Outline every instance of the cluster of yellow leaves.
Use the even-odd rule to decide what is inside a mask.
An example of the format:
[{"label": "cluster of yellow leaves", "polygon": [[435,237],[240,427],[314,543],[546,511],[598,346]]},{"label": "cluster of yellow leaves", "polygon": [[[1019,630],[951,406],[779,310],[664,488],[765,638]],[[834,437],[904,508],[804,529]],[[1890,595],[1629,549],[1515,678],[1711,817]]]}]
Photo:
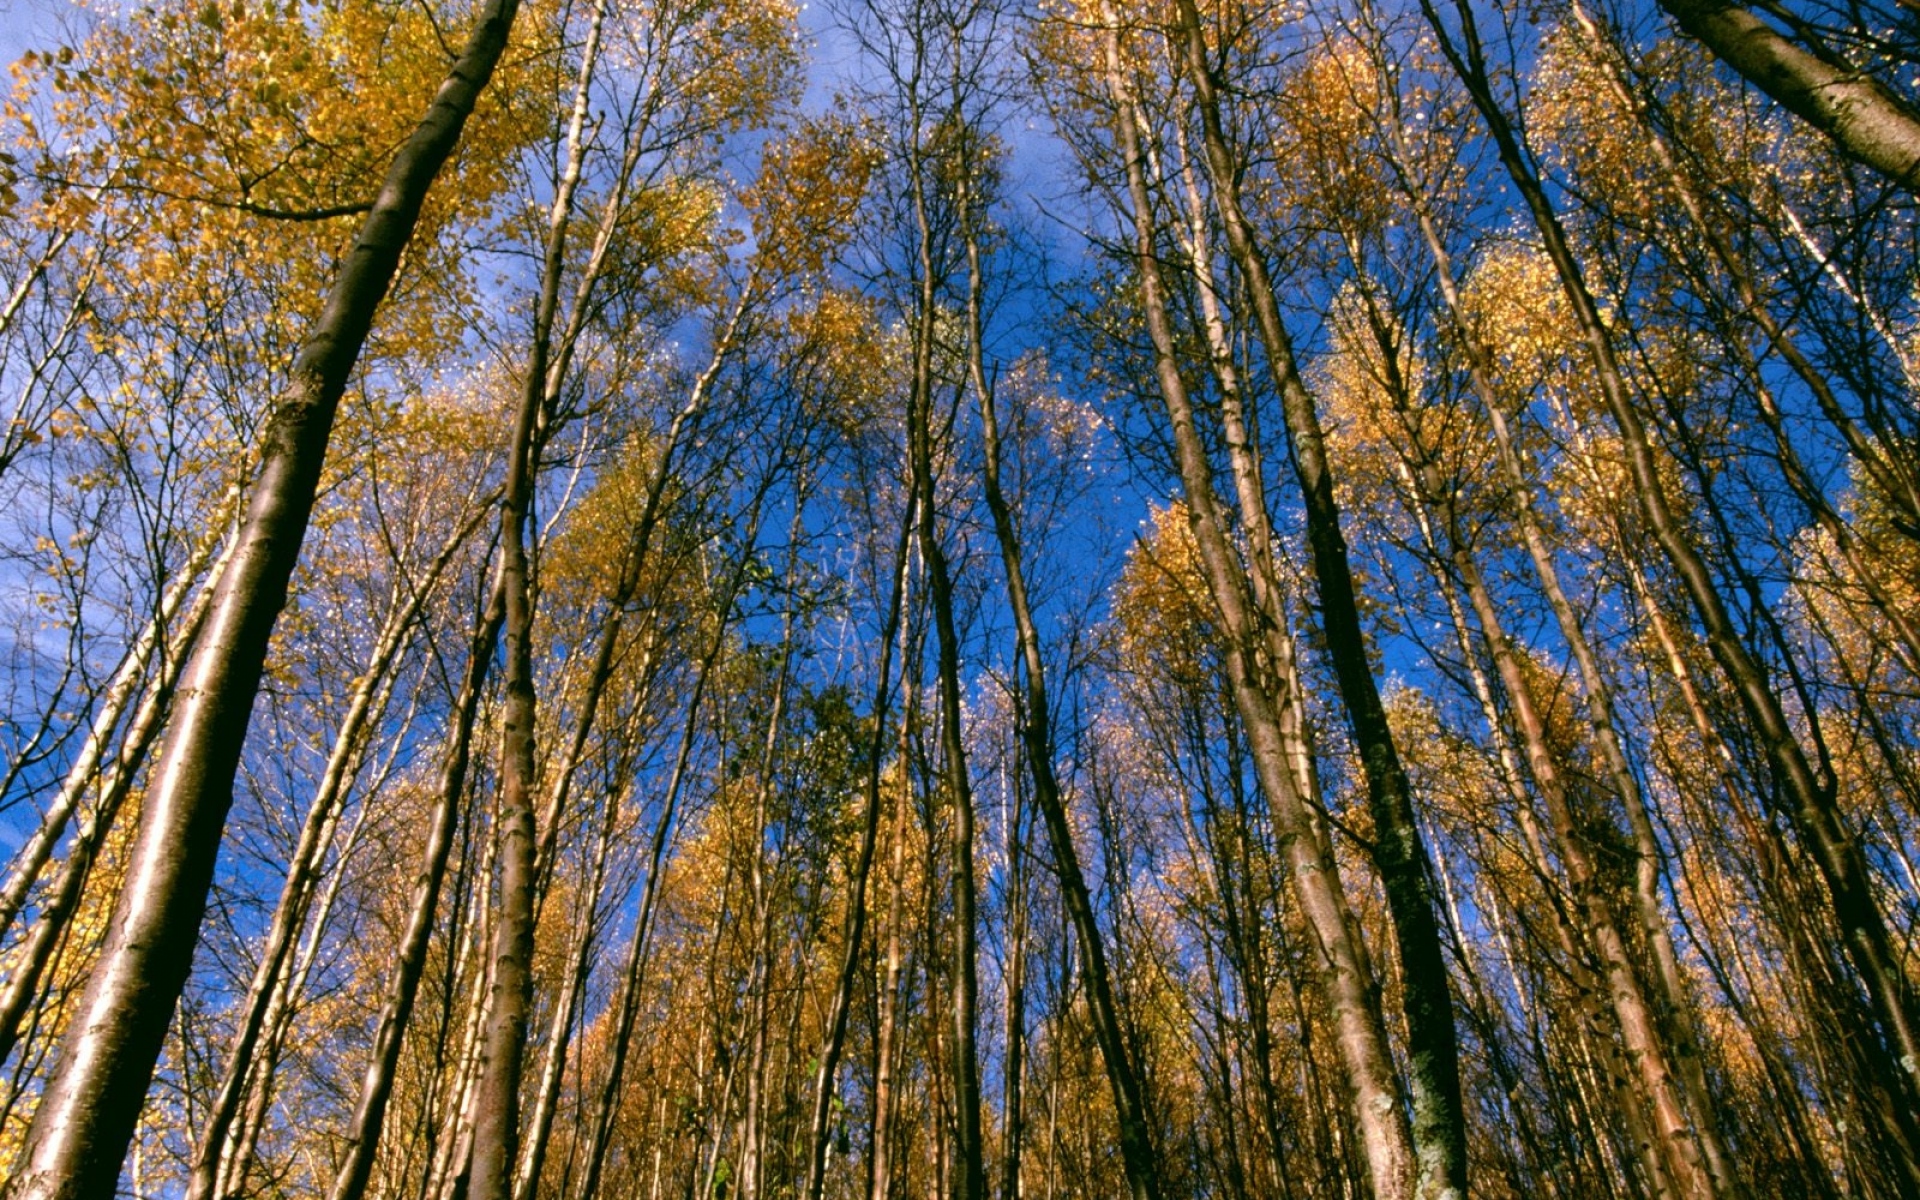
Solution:
[{"label": "cluster of yellow leaves", "polygon": [[[542,588],[554,593],[559,603],[592,605],[616,591],[632,537],[645,515],[650,485],[658,465],[658,451],[649,437],[636,433],[596,475],[592,487],[582,496],[542,557]],[[665,545],[676,520],[671,514],[679,499],[679,490],[670,480],[658,503],[660,524],[648,558],[648,574],[640,581],[639,594],[649,606],[665,606],[674,592],[685,593],[693,580],[667,569],[662,560],[672,560],[672,548]]]},{"label": "cluster of yellow leaves", "polygon": [[[365,208],[395,151],[424,112],[450,61],[446,29],[462,30],[468,14],[385,4],[171,0],[120,17],[103,17],[83,45],[23,59],[8,114],[23,123],[19,142],[48,186],[48,220],[69,222],[96,201],[127,205],[140,219],[142,236],[163,237],[179,250],[234,256],[251,248],[289,250],[293,240],[274,234],[335,211]],[[512,55],[504,80],[470,125],[458,185],[438,190],[481,201],[501,186],[508,163],[501,141],[524,142],[533,114],[524,110],[526,80],[513,76],[550,32],[537,8],[520,24],[522,52]],[[35,100],[51,97],[51,128],[38,132],[27,116]],[[352,223],[328,226],[313,248],[321,250],[352,231]]]},{"label": "cluster of yellow leaves", "polygon": [[660,311],[712,302],[717,292],[713,256],[728,242],[720,219],[724,204],[723,193],[713,181],[694,175],[677,175],[654,181],[629,198],[620,215],[617,237],[610,243],[601,283],[601,291],[645,298],[648,306]]},{"label": "cluster of yellow leaves", "polygon": [[1137,673],[1162,673],[1179,688],[1200,691],[1212,686],[1212,671],[1206,662],[1207,645],[1215,638],[1215,614],[1184,504],[1174,503],[1153,510],[1141,537],[1130,551],[1112,596],[1113,625],[1123,669]]},{"label": "cluster of yellow leaves", "polygon": [[[470,7],[397,6],[369,0],[163,0],[149,7],[97,14],[84,40],[15,63],[3,124],[14,169],[33,182],[32,207],[17,219],[73,241],[69,256],[85,256],[92,281],[79,328],[111,379],[62,429],[170,457],[175,477],[214,495],[246,468],[248,443],[300,344],[394,152],[428,107],[470,19]],[[458,347],[447,326],[466,292],[459,252],[440,237],[452,221],[480,219],[510,177],[516,153],[541,126],[527,83],[529,61],[553,53],[551,6],[535,4],[517,25],[518,43],[467,129],[461,156],[432,194],[396,289],[405,302],[386,305],[365,361],[428,364]]]},{"label": "cluster of yellow leaves", "polygon": [[854,290],[827,288],[813,293],[785,314],[787,333],[798,350],[798,357],[817,392],[832,401],[827,407],[843,430],[852,436],[885,420],[899,382],[907,377],[909,346],[900,329],[883,321],[877,300]]},{"label": "cluster of yellow leaves", "polygon": [[1544,35],[1540,59],[1531,77],[1533,86],[1528,114],[1532,142],[1570,163],[1622,213],[1638,220],[1649,220],[1665,196],[1661,175],[1647,150],[1642,123],[1619,99],[1608,68],[1577,24],[1569,19]]},{"label": "cluster of yellow leaves", "polygon": [[885,157],[877,130],[870,123],[828,115],[807,123],[765,148],[757,181],[743,193],[742,203],[750,215],[756,251],[774,270],[818,274],[850,235],[871,178]]},{"label": "cluster of yellow leaves", "polygon": [[1382,696],[1396,745],[1417,788],[1425,811],[1431,813],[1444,842],[1482,845],[1474,860],[1501,878],[1519,880],[1534,877],[1522,846],[1497,817],[1505,806],[1489,802],[1509,795],[1494,755],[1448,725],[1431,695],[1413,687],[1395,686]]},{"label": "cluster of yellow leaves", "polygon": [[1384,230],[1394,219],[1397,207],[1389,175],[1380,160],[1379,133],[1392,118],[1384,109],[1383,89],[1392,85],[1383,79],[1372,56],[1358,42],[1343,37],[1307,58],[1286,79],[1280,103],[1285,115],[1287,145],[1277,148],[1281,175],[1275,182],[1280,203],[1299,203],[1334,228],[1365,236]]},{"label": "cluster of yellow leaves", "polygon": [[1369,320],[1360,283],[1349,283],[1334,300],[1331,310],[1329,351],[1315,361],[1312,383],[1332,448],[1339,461],[1339,484],[1345,493],[1343,503],[1357,502],[1371,509],[1379,506],[1378,494],[1399,490],[1394,460],[1451,462],[1461,458],[1484,458],[1478,447],[1465,445],[1461,415],[1457,409],[1425,403],[1428,365],[1404,335],[1393,348],[1394,361],[1389,362]]},{"label": "cluster of yellow leaves", "polygon": [[654,93],[648,102],[662,109],[680,108],[689,125],[721,137],[740,129],[761,128],[799,92],[798,6],[790,0],[648,0],[616,8],[621,24],[614,45],[615,61],[640,71]]},{"label": "cluster of yellow leaves", "polygon": [[1495,372],[1494,385],[1521,403],[1545,387],[1561,386],[1578,375],[1569,365],[1581,361],[1584,354],[1553,265],[1535,243],[1502,241],[1489,244],[1476,260],[1470,275],[1461,283],[1461,315],[1468,336],[1490,356]]}]

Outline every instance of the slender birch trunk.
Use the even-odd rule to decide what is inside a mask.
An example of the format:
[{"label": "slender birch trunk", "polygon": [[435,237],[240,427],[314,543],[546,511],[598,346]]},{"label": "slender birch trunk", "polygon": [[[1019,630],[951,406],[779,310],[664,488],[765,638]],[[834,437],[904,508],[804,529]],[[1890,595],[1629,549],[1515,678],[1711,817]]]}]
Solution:
[{"label": "slender birch trunk", "polygon": [[1257,236],[1241,205],[1240,165],[1229,145],[1199,13],[1192,0],[1180,0],[1181,35],[1203,130],[1205,153],[1216,206],[1225,230],[1229,254],[1246,283],[1260,341],[1277,384],[1292,449],[1291,459],[1302,497],[1323,631],[1353,739],[1361,759],[1375,831],[1371,854],[1386,893],[1402,975],[1417,1193],[1425,1197],[1464,1197],[1467,1185],[1466,1126],[1451,998],[1426,848],[1413,812],[1411,787],[1392,736],[1367,653],[1324,434],[1312,399],[1298,373],[1297,360]]},{"label": "slender birch trunk", "polygon": [[958,1159],[951,1184],[952,1200],[986,1200],[977,1035],[978,1020],[977,913],[973,852],[974,811],[962,723],[959,670],[960,651],[949,562],[939,536],[933,463],[934,375],[937,267],[934,256],[927,160],[918,142],[910,149],[910,182],[917,240],[917,292],[914,315],[912,386],[909,401],[909,458],[917,495],[918,548],[925,568],[937,639],[937,664],[943,780],[952,821],[949,846],[952,891],[951,1000],[952,1045],[948,1047],[954,1087],[953,1131]]},{"label": "slender birch trunk", "polygon": [[339,400],[415,225],[424,199],[502,54],[518,0],[490,0],[426,116],[400,149],[340,274],[293,367],[289,389],[279,400],[264,436],[262,462],[233,560],[217,586],[209,630],[188,664],[181,698],[147,796],[142,827],[103,950],[36,1111],[12,1193],[21,1200],[74,1200],[113,1192],[190,965],[232,797],[232,785],[269,641],[307,526]]},{"label": "slender birch trunk", "polygon": [[1881,1107],[1893,1117],[1890,1132],[1902,1142],[1901,1158],[1912,1183],[1920,1185],[1920,998],[1899,963],[1896,944],[1878,903],[1858,836],[1838,804],[1838,782],[1829,763],[1809,760],[1764,667],[1743,639],[1707,564],[1685,529],[1661,480],[1646,423],[1634,403],[1609,332],[1557,214],[1529,160],[1512,123],[1494,98],[1472,12],[1462,0],[1455,2],[1460,34],[1448,32],[1430,0],[1421,5],[1448,61],[1462,81],[1494,140],[1503,167],[1527,206],[1583,335],[1605,406],[1619,434],[1633,483],[1638,510],[1689,597],[1712,655],[1765,754],[1783,799],[1782,810],[1806,845],[1820,873],[1841,930],[1845,951],[1867,992],[1869,1012],[1858,1035],[1881,1042],[1877,1051],[1902,1065],[1883,1079],[1895,1091]]},{"label": "slender birch trunk", "polygon": [[1234,700],[1244,722],[1254,768],[1281,827],[1282,849],[1292,871],[1304,915],[1319,944],[1322,971],[1319,980],[1335,1020],[1352,1110],[1377,1200],[1396,1200],[1413,1195],[1416,1160],[1372,971],[1328,845],[1315,828],[1301,776],[1311,777],[1311,761],[1297,725],[1290,661],[1275,661],[1273,639],[1265,634],[1246,591],[1246,580],[1224,531],[1225,523],[1184,379],[1180,373],[1159,265],[1140,132],[1143,117],[1122,72],[1118,27],[1110,11],[1106,14],[1105,67],[1127,179],[1133,229],[1133,255],[1142,312],[1153,347],[1155,378],[1171,424],[1190,524],[1208,586],[1222,621],[1223,653]]}]

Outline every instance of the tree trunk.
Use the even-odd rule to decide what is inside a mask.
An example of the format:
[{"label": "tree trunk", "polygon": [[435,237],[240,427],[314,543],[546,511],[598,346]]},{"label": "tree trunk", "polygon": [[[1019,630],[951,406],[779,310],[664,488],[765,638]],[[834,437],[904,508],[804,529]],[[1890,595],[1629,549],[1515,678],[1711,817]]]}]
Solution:
[{"label": "tree trunk", "polygon": [[1197,431],[1192,404],[1178,367],[1159,268],[1139,130],[1142,117],[1122,75],[1118,30],[1110,11],[1106,16],[1106,69],[1127,176],[1134,231],[1133,259],[1144,318],[1153,346],[1155,375],[1172,426],[1190,524],[1223,629],[1223,652],[1236,706],[1244,721],[1255,771],[1279,821],[1284,852],[1291,867],[1304,914],[1323,954],[1321,982],[1336,1024],[1354,1116],[1377,1200],[1400,1200],[1413,1194],[1414,1156],[1373,975],[1327,843],[1316,831],[1302,787],[1312,765],[1297,728],[1290,731],[1291,662],[1274,660],[1272,639],[1262,634],[1224,530],[1209,463]]},{"label": "tree trunk", "polygon": [[1895,943],[1877,902],[1862,847],[1837,801],[1837,782],[1828,764],[1810,762],[1761,662],[1744,642],[1706,563],[1683,528],[1659,476],[1653,446],[1614,353],[1609,330],[1588,287],[1562,225],[1524,151],[1513,126],[1494,99],[1470,8],[1456,0],[1460,42],[1446,30],[1430,0],[1422,0],[1423,11],[1494,139],[1501,162],[1527,206],[1583,335],[1605,406],[1620,436],[1640,513],[1691,600],[1708,645],[1764,753],[1785,802],[1782,809],[1811,854],[1825,884],[1848,956],[1866,989],[1871,1015],[1856,1035],[1880,1042],[1860,1049],[1902,1064],[1884,1079],[1896,1091],[1879,1106],[1891,1115],[1910,1182],[1920,1188],[1920,1054],[1920,1001],[1898,961]]},{"label": "tree trunk", "polygon": [[74,1200],[113,1192],[178,998],[185,985],[232,795],[233,780],[270,638],[305,532],[340,396],[417,221],[421,205],[505,47],[518,0],[491,0],[423,121],[402,146],[318,319],[294,364],[290,389],[280,400],[265,434],[262,463],[234,557],[217,586],[209,630],[188,665],[181,700],[154,774],[126,885],[110,923],[109,935],[29,1130],[15,1194],[22,1200]]},{"label": "tree trunk", "polygon": [[937,670],[944,785],[952,822],[949,847],[952,891],[951,936],[952,1044],[949,1048],[954,1088],[953,1130],[958,1158],[951,1186],[952,1200],[986,1200],[977,1038],[978,1006],[976,885],[973,858],[974,812],[962,723],[959,669],[960,652],[949,563],[939,536],[933,466],[933,366],[937,285],[928,194],[930,168],[918,143],[912,150],[911,178],[918,242],[918,292],[914,317],[912,390],[909,400],[909,453],[914,489],[922,502],[917,506],[918,546],[926,571],[937,639]]},{"label": "tree trunk", "polygon": [[1401,967],[1406,1018],[1417,1194],[1426,1197],[1464,1197],[1467,1188],[1466,1127],[1451,999],[1426,850],[1413,810],[1410,785],[1392,736],[1367,653],[1324,437],[1312,399],[1298,373],[1296,357],[1262,253],[1239,199],[1241,169],[1229,146],[1198,10],[1192,0],[1180,0],[1181,31],[1203,128],[1207,163],[1230,254],[1246,283],[1261,342],[1278,387],[1303,503],[1323,630],[1349,726],[1361,761],[1374,825],[1371,853],[1386,894]]},{"label": "tree trunk", "polygon": [[1812,50],[1797,44],[1747,8],[1729,0],[1660,0],[1661,7],[1690,35],[1766,94],[1833,140],[1840,151],[1910,191],[1920,190],[1920,117],[1902,97],[1864,72],[1843,64],[1831,48],[1816,42]]}]

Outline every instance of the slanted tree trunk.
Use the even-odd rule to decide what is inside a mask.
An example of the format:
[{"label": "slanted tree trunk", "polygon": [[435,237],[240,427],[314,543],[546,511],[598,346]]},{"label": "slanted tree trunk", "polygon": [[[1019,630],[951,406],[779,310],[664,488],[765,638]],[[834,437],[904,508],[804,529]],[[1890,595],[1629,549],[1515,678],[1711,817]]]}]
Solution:
[{"label": "slanted tree trunk", "polygon": [[1416,1161],[1373,974],[1327,842],[1311,816],[1312,763],[1301,730],[1289,647],[1266,611],[1257,614],[1229,540],[1189,394],[1179,368],[1161,274],[1140,132],[1143,118],[1123,72],[1117,21],[1105,10],[1105,69],[1127,181],[1133,231],[1132,258],[1143,316],[1153,348],[1155,378],[1169,418],[1192,531],[1222,629],[1222,649],[1234,701],[1244,723],[1254,768],[1276,817],[1305,918],[1323,954],[1320,983],[1334,1018],[1354,1119],[1377,1200],[1398,1200],[1412,1195]]},{"label": "slanted tree trunk", "polygon": [[1448,31],[1430,0],[1421,5],[1448,61],[1465,86],[1492,137],[1504,168],[1526,205],[1581,330],[1604,405],[1619,434],[1641,516],[1688,595],[1706,641],[1769,764],[1783,802],[1781,807],[1816,864],[1840,928],[1846,953],[1866,991],[1869,1012],[1854,1036],[1880,1042],[1861,1051],[1902,1064],[1879,1083],[1894,1090],[1875,1106],[1886,1113],[1911,1184],[1920,1186],[1920,998],[1899,962],[1894,939],[1879,906],[1859,840],[1837,801],[1838,782],[1829,763],[1810,761],[1762,664],[1744,641],[1701,553],[1695,548],[1659,476],[1653,444],[1613,349],[1611,333],[1587,284],[1564,228],[1508,117],[1494,97],[1473,14],[1463,0],[1454,0],[1459,34]]},{"label": "slanted tree trunk", "polygon": [[175,716],[148,792],[142,826],[103,949],[35,1113],[12,1192],[22,1200],[69,1200],[113,1194],[179,994],[185,986],[232,796],[233,781],[269,641],[303,540],[340,397],[421,211],[422,203],[503,52],[519,0],[491,0],[420,125],[401,147],[318,319],[308,335],[265,433],[261,465],[233,559],[218,583],[208,630],[188,665]]},{"label": "slanted tree trunk", "polygon": [[1832,139],[1841,152],[1911,191],[1920,190],[1920,117],[1904,98],[1864,72],[1845,64],[1833,49],[1816,40],[1811,47],[1798,44],[1745,6],[1726,0],[1660,0],[1661,7],[1689,34],[1764,93]]},{"label": "slanted tree trunk", "polygon": [[1393,739],[1367,652],[1324,436],[1313,400],[1301,379],[1261,246],[1242,207],[1239,181],[1243,170],[1229,144],[1198,9],[1191,0],[1179,0],[1181,32],[1199,113],[1215,204],[1225,230],[1229,254],[1244,279],[1262,347],[1275,378],[1292,449],[1291,459],[1302,497],[1322,625],[1340,696],[1363,770],[1374,827],[1371,854],[1387,897],[1400,964],[1408,1033],[1408,1053],[1417,1193],[1425,1197],[1464,1196],[1467,1188],[1466,1129],[1451,998],[1426,849],[1413,810],[1410,784]]}]

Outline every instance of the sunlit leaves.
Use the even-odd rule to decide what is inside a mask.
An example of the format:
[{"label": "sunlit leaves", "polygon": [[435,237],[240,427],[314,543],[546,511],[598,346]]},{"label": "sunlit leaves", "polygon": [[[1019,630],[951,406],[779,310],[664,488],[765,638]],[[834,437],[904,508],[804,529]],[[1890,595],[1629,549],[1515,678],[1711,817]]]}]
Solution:
[{"label": "sunlit leaves", "polygon": [[871,126],[839,117],[812,121],[767,147],[761,159],[760,176],[741,199],[751,217],[756,252],[763,255],[773,269],[817,274],[851,234],[871,176],[883,161],[883,151]]}]

